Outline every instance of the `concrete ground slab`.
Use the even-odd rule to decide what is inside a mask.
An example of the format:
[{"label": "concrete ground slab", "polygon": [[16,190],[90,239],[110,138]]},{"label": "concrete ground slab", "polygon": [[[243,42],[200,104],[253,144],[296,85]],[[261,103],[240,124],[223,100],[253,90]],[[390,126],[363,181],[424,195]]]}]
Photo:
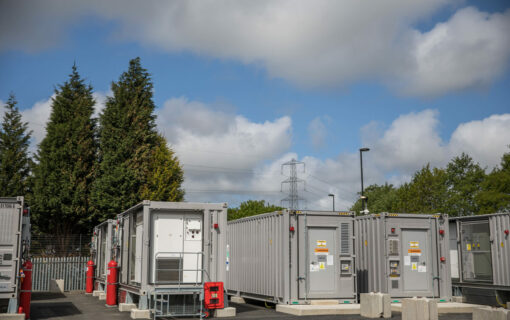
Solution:
[{"label": "concrete ground slab", "polygon": [[120,303],[118,307],[119,311],[122,312],[129,312],[133,309],[136,309],[136,305],[135,304],[125,303]]},{"label": "concrete ground slab", "polygon": [[247,302],[242,297],[238,296],[231,296],[230,301],[234,303],[243,304]]},{"label": "concrete ground slab", "polygon": [[0,313],[0,320],[25,320],[25,315],[24,313],[20,314],[14,314],[4,313]]},{"label": "concrete ground slab", "polygon": [[337,300],[310,300],[310,304],[313,305],[338,305],[339,303],[339,301]]},{"label": "concrete ground slab", "polygon": [[133,319],[150,319],[150,311],[148,310],[132,309],[131,312],[130,317]]},{"label": "concrete ground slab", "polygon": [[[455,313],[459,314],[468,313],[473,313],[474,308],[483,307],[480,305],[463,303],[451,302],[446,302],[437,304],[438,314],[451,314]],[[402,303],[391,303],[391,310],[395,312],[402,312]]]},{"label": "concrete ground slab", "polygon": [[214,317],[217,318],[235,317],[236,315],[236,309],[232,307],[226,307],[228,308],[220,309],[215,309],[214,312]]},{"label": "concrete ground slab", "polygon": [[278,304],[275,311],[289,314],[298,316],[313,315],[354,315],[360,313],[360,304],[349,304],[327,305],[290,305]]}]

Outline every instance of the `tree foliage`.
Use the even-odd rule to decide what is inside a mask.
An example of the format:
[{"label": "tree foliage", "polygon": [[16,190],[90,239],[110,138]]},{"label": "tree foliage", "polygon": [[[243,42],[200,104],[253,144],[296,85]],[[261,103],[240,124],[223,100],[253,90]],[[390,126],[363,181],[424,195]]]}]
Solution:
[{"label": "tree foliage", "polygon": [[228,208],[228,220],[234,220],[250,216],[276,211],[283,210],[283,207],[275,206],[265,202],[264,200],[256,201],[258,200],[247,200],[249,201],[242,202],[238,208]]},{"label": "tree foliage", "polygon": [[14,94],[11,93],[6,104],[6,112],[4,113],[0,131],[0,188],[1,192],[0,196],[4,197],[23,196],[27,194],[29,190],[29,179],[33,163],[28,152],[29,142],[32,132],[28,130],[28,124],[23,122],[17,104]]},{"label": "tree foliage", "polygon": [[96,122],[92,118],[95,102],[92,95],[92,87],[84,83],[77,71],[75,64],[68,80],[58,87],[55,91],[55,96],[52,100],[50,119],[46,127],[47,134],[40,144],[36,158],[38,162],[34,170],[34,187],[31,199],[33,219],[39,231],[61,235],[68,235],[73,233],[88,232],[90,227],[90,216],[92,209],[90,201],[91,184],[94,178],[94,166],[96,157],[97,143],[95,138]]},{"label": "tree foliage", "polygon": [[[176,158],[166,145],[165,141],[156,131],[153,96],[153,84],[149,73],[141,65],[140,58],[135,58],[129,62],[129,69],[122,74],[117,82],[112,83],[111,89],[113,96],[107,99],[105,108],[100,117],[98,169],[98,176],[94,184],[93,198],[96,206],[97,220],[103,220],[121,212],[144,199],[153,200],[183,200],[183,191],[180,187],[182,180],[182,171]],[[167,182],[169,185],[160,185]]]},{"label": "tree foliage", "polygon": [[499,168],[495,168],[481,184],[481,191],[476,196],[476,201],[479,206],[481,214],[500,212],[510,212],[510,153],[505,153],[502,158]]},{"label": "tree foliage", "polygon": [[[461,155],[452,159],[445,168],[431,168],[429,164],[415,172],[411,181],[396,188],[389,184],[381,185],[371,185],[365,189],[365,194],[368,198],[368,210],[374,213],[383,212],[424,213],[446,213],[452,216],[459,216],[510,211],[510,152],[503,155],[500,166],[494,169],[490,174],[486,175],[484,170],[469,155],[462,153]],[[350,209],[358,213],[361,211],[361,201],[359,199]]]}]

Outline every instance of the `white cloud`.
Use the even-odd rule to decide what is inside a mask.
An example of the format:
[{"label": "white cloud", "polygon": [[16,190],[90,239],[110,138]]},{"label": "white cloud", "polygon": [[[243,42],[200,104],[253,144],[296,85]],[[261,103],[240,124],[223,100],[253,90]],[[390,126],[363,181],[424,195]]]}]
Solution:
[{"label": "white cloud", "polygon": [[416,64],[415,69],[403,78],[411,82],[403,89],[412,94],[427,95],[436,95],[457,90],[488,87],[494,79],[504,72],[508,64],[510,53],[510,9],[501,14],[490,14],[479,11],[475,8],[469,7],[458,11],[448,22],[437,24],[430,32],[417,33],[415,38],[414,57]]},{"label": "white cloud", "polygon": [[468,122],[459,125],[452,135],[449,146],[451,154],[459,154],[463,152],[467,153],[484,166],[488,166],[490,169],[500,163],[503,152],[509,152],[510,140],[510,114],[503,114],[499,115],[493,115],[482,120],[477,120]]},{"label": "white cloud", "polygon": [[510,54],[510,12],[488,14],[471,7],[458,10],[450,19],[436,25],[430,30],[418,31],[413,26],[427,20],[440,9],[449,9],[459,4],[459,0],[394,0],[374,2],[347,0],[294,1],[290,0],[270,1],[113,1],[91,1],[87,2],[51,0],[42,3],[37,2],[28,6],[23,2],[11,2],[0,12],[0,28],[8,31],[0,34],[0,50],[21,49],[32,51],[57,45],[67,25],[91,14],[119,22],[113,36],[118,39],[139,42],[145,45],[155,46],[171,52],[186,51],[217,58],[233,59],[265,68],[270,76],[282,78],[301,86],[312,87],[336,87],[364,80],[377,80],[407,94],[423,96],[432,96],[459,90],[486,87],[506,69]]}]

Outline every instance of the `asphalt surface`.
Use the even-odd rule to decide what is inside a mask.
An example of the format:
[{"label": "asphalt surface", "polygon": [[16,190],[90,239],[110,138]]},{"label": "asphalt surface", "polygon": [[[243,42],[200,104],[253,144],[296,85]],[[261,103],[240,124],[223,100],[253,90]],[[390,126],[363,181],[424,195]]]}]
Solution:
[{"label": "asphalt surface", "polygon": [[[130,312],[119,312],[117,308],[109,308],[105,306],[105,300],[101,301],[96,297],[89,296],[82,293],[67,293],[63,294],[43,293],[34,293],[31,306],[31,319],[35,320],[42,319],[58,320],[63,319],[69,320],[86,319],[98,320],[109,319],[119,320],[130,319]],[[269,308],[263,303],[255,301],[250,301],[246,304],[237,304],[231,303],[230,306],[235,307],[237,312],[235,319],[298,319],[308,320],[310,319],[331,320],[348,320],[367,319],[354,315],[305,316],[300,317],[276,312],[273,306]],[[472,318],[471,314],[449,314],[438,317],[442,320],[467,320]],[[393,313],[392,319],[397,320],[401,320],[401,313]]]}]

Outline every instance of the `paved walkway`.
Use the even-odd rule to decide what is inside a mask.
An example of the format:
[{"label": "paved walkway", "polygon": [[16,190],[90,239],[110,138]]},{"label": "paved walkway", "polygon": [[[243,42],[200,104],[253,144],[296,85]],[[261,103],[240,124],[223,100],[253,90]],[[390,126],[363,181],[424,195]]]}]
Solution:
[{"label": "paved walkway", "polygon": [[[76,320],[80,319],[95,320],[113,319],[114,320],[126,320],[131,319],[129,312],[119,312],[117,308],[107,308],[104,301],[100,301],[97,297],[87,296],[83,293],[67,293],[63,294],[41,293],[34,293],[31,308],[32,320],[46,319],[51,320]],[[364,319],[357,315],[353,315],[307,316],[295,316],[276,312],[274,308],[266,308],[263,303],[252,301],[251,303],[243,304],[229,304],[237,309],[237,315],[234,319],[271,319],[288,320],[292,319],[307,320],[315,319],[326,320],[357,320]],[[471,314],[449,314],[438,317],[442,320],[471,320]],[[401,320],[401,314],[393,312],[392,320]]]}]

